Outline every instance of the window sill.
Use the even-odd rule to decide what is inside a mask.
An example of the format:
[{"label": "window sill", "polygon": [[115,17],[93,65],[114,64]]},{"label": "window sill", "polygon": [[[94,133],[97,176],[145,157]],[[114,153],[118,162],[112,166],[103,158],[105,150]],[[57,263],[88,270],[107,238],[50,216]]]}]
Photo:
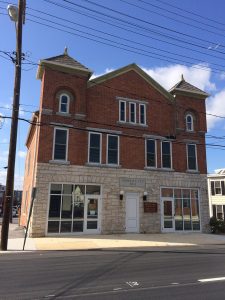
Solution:
[{"label": "window sill", "polygon": [[50,160],[49,163],[52,164],[69,165],[70,163],[70,161],[58,160]]},{"label": "window sill", "polygon": [[176,171],[174,169],[170,168],[160,168],[157,170],[161,171],[172,172]]},{"label": "window sill", "polygon": [[91,163],[90,162],[86,163],[86,166],[93,167],[110,168],[121,168],[121,165],[106,164],[96,163]]},{"label": "window sill", "polygon": [[148,167],[148,166],[143,169],[145,170],[150,171],[154,170],[152,171],[157,170],[159,169],[156,167]]},{"label": "window sill", "polygon": [[137,123],[125,122],[121,121],[117,121],[117,124],[122,125],[124,125],[126,127],[137,127],[148,128],[148,125],[144,124]]},{"label": "window sill", "polygon": [[186,173],[190,173],[199,174],[201,173],[197,170],[186,170]]},{"label": "window sill", "polygon": [[56,112],[56,115],[67,117],[71,117],[71,114],[69,113],[60,112]]}]

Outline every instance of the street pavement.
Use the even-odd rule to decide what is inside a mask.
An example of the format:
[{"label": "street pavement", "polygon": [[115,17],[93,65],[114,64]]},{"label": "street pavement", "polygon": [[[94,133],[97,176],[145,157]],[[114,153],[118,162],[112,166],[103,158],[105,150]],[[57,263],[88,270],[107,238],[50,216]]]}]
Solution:
[{"label": "street pavement", "polygon": [[[27,238],[25,249],[26,251],[45,250],[51,251],[56,250],[100,250],[98,249],[107,250],[115,250],[119,249],[128,250],[159,250],[163,248],[169,250],[177,250],[197,248],[200,249],[208,249],[216,247],[223,247],[225,244],[225,235],[206,234],[196,233],[168,233],[164,234],[124,234],[102,235],[65,236],[57,237]],[[23,228],[18,226],[18,219],[13,219],[13,224],[10,224],[8,246],[8,251],[22,251],[25,232]]]}]

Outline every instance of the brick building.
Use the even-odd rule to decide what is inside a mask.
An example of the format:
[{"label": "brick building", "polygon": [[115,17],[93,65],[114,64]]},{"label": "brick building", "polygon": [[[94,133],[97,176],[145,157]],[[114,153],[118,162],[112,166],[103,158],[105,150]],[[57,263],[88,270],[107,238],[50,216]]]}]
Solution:
[{"label": "brick building", "polygon": [[144,233],[186,231],[206,231],[209,218],[209,212],[207,192],[207,175],[205,145],[206,122],[205,109],[205,100],[208,94],[186,82],[184,78],[168,92],[134,63],[94,79],[90,80],[92,72],[87,68],[72,58],[66,52],[62,55],[40,61],[37,76],[42,82],[40,104],[40,110],[34,113],[26,144],[28,149],[26,163],[21,222],[26,225],[31,196],[32,187],[36,186],[37,192],[32,215],[30,230],[30,236],[38,236],[67,234],[139,232]]}]

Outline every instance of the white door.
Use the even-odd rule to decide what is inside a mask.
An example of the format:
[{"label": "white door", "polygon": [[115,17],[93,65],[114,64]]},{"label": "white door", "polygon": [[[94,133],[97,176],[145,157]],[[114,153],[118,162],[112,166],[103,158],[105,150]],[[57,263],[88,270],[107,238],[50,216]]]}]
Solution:
[{"label": "white door", "polygon": [[139,194],[137,193],[126,193],[126,232],[129,233],[135,233],[139,232]]},{"label": "white door", "polygon": [[162,228],[162,232],[174,232],[174,208],[173,199],[169,198],[163,198],[161,204],[162,202],[162,215],[161,220]]},{"label": "white door", "polygon": [[100,231],[100,197],[95,195],[92,195],[88,196],[88,194],[85,198],[84,218],[84,233],[89,233],[87,234],[95,233],[99,233]]}]

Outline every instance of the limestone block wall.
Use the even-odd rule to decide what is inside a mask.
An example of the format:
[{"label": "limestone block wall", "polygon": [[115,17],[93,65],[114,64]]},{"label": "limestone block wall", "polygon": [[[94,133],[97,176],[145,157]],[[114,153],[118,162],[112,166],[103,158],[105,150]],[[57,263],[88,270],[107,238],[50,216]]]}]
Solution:
[{"label": "limestone block wall", "polygon": [[[125,233],[125,198],[121,201],[118,196],[121,189],[125,192],[134,192],[140,194],[139,209],[140,233],[157,233],[161,232],[161,217],[160,194],[160,187],[197,188],[200,190],[200,207],[201,229],[204,233],[208,230],[209,214],[209,209],[207,187],[207,180],[206,175],[181,173],[158,170],[139,170],[103,167],[65,165],[59,164],[37,163],[37,175],[36,180],[37,194],[33,209],[32,220],[32,226],[30,229],[30,236],[37,237],[46,235],[48,213],[49,191],[50,183],[94,184],[102,186],[102,201],[101,224],[101,234],[120,233]],[[120,177],[128,178],[141,179],[146,182],[145,187],[124,187],[120,186]],[[147,201],[158,203],[158,213],[144,213],[143,204],[143,192],[148,191],[148,197]]]}]

